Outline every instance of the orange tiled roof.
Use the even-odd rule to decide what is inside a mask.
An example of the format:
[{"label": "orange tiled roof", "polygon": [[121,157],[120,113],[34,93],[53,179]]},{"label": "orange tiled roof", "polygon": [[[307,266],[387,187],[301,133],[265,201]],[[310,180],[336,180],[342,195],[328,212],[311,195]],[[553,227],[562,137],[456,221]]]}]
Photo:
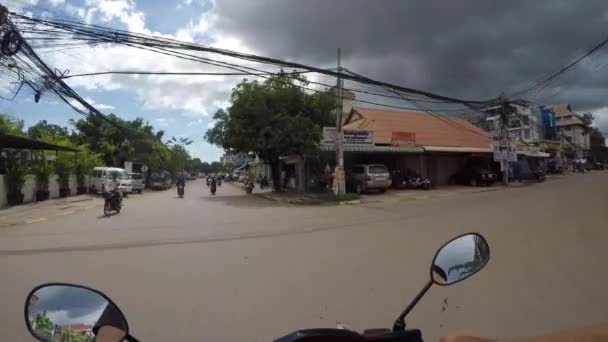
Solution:
[{"label": "orange tiled roof", "polygon": [[65,325],[61,328],[67,329],[65,328],[68,328],[75,331],[87,331],[92,329],[92,326],[84,324],[78,323],[75,324]]},{"label": "orange tiled roof", "polygon": [[425,112],[407,111],[399,111],[354,107],[347,123],[344,127],[354,129],[374,129],[376,144],[391,144],[392,132],[412,132],[416,134],[416,145],[427,146],[435,146],[481,148],[489,148],[492,139],[489,133],[460,118],[451,118],[444,116],[434,116]]}]

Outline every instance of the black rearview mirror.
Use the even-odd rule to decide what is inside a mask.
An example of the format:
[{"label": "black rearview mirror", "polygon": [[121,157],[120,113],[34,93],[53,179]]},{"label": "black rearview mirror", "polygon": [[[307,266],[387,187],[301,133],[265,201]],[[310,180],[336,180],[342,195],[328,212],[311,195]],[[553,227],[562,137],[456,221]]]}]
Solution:
[{"label": "black rearview mirror", "polygon": [[102,341],[123,341],[128,335],[128,324],[120,309],[106,296],[100,292],[83,286],[67,284],[47,284],[36,287],[32,290],[26,300],[25,307],[25,320],[31,334],[40,341],[48,342],[63,341],[79,341],[83,342]]},{"label": "black rearview mirror", "polygon": [[490,250],[487,241],[481,235],[474,233],[464,234],[449,241],[442,247],[437,252],[433,260],[431,270],[431,279],[435,284],[443,286],[451,285],[461,281],[469,277],[483,269],[489,260],[490,256]]}]

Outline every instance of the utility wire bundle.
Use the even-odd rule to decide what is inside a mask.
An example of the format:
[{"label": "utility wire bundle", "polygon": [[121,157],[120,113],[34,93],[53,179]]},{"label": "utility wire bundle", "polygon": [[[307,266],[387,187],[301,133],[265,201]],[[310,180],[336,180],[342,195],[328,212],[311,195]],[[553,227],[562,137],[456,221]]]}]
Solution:
[{"label": "utility wire bundle", "polygon": [[[338,70],[327,69],[250,54],[246,54],[195,43],[184,42],[172,39],[147,35],[82,23],[72,20],[46,19],[36,18],[11,12],[11,17],[20,28],[26,33],[29,40],[34,40],[47,47],[71,48],[78,46],[93,45],[111,43],[129,46],[175,57],[230,69],[245,74],[262,77],[267,76],[270,72],[249,66],[237,64],[201,56],[195,53],[209,53],[233,58],[239,60],[283,68],[290,68],[299,73],[306,72],[312,72],[327,76],[338,77],[358,84],[367,85],[390,89],[399,92],[402,96],[397,96],[381,93],[351,88],[344,89],[355,92],[366,93],[373,96],[392,97],[396,99],[406,98],[411,101],[463,105],[469,107],[481,107],[496,104],[497,99],[491,99],[482,101],[461,99],[445,96],[375,80],[361,75],[345,74]],[[320,82],[308,82],[317,85],[330,86]]]}]

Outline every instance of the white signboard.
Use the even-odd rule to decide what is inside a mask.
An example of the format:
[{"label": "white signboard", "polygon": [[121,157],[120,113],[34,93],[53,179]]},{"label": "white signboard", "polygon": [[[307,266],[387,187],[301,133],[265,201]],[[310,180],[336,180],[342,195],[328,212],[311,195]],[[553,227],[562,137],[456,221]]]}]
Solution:
[{"label": "white signboard", "polygon": [[374,146],[374,130],[356,129],[343,129],[342,132],[341,137],[338,135],[337,128],[333,127],[323,127],[323,136],[322,143],[327,145],[331,145],[338,144],[342,142],[344,146]]},{"label": "white signboard", "polygon": [[517,153],[515,152],[508,152],[505,150],[501,151],[494,151],[494,161],[496,162],[500,162],[508,159],[509,162],[517,162]]}]

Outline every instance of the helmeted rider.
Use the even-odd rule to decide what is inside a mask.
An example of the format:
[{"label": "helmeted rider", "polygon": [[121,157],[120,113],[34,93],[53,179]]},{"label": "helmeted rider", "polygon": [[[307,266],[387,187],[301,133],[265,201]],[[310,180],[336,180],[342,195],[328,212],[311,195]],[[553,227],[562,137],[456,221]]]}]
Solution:
[{"label": "helmeted rider", "polygon": [[185,177],[183,172],[179,172],[177,176],[176,182],[178,194],[179,194],[180,185],[185,191]]},{"label": "helmeted rider", "polygon": [[179,172],[177,176],[176,185],[178,186],[182,185],[181,186],[185,187],[185,178],[183,172]]},{"label": "helmeted rider", "polygon": [[115,202],[116,207],[118,207],[118,202],[119,204],[122,199],[122,194],[119,190],[119,182],[117,178],[117,174],[113,173],[115,174],[112,174],[112,179],[110,183],[109,190],[110,193],[112,193],[113,197],[112,197]]}]

